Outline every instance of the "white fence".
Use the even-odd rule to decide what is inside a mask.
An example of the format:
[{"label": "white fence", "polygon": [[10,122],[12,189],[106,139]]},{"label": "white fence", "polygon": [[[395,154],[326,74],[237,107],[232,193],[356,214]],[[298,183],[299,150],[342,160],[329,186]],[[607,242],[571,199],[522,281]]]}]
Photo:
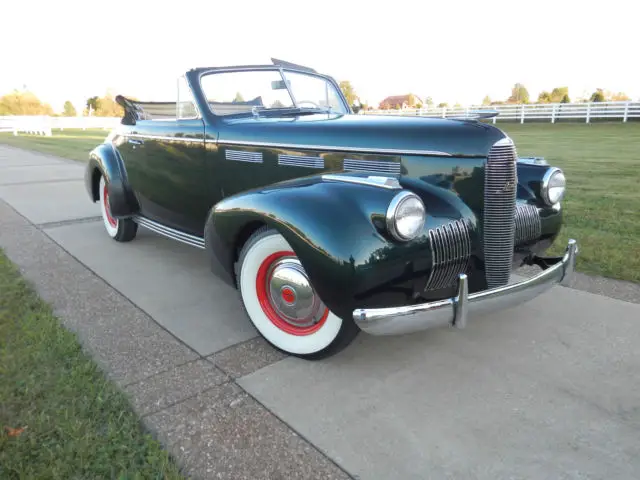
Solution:
[{"label": "white fence", "polygon": [[61,130],[68,129],[94,129],[98,128],[109,129],[113,128],[121,122],[121,117],[61,117],[39,116],[0,116],[0,131],[4,131],[13,132],[15,136],[20,132],[51,136],[52,130],[57,129]]},{"label": "white fence", "polygon": [[494,123],[498,121],[516,121],[522,123],[528,120],[556,122],[561,120],[582,121],[589,123],[594,120],[603,120],[627,122],[632,119],[640,119],[640,102],[628,102],[563,103],[545,104],[521,104],[482,106],[430,108],[395,110],[370,110],[363,112],[366,114],[416,116],[451,118],[474,118],[478,112],[496,111],[500,113],[490,120]]}]

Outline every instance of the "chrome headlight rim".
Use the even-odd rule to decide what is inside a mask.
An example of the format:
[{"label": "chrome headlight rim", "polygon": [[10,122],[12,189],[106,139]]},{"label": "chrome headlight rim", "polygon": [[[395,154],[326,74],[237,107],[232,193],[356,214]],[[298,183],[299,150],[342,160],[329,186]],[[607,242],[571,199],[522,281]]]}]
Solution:
[{"label": "chrome headlight rim", "polygon": [[558,173],[562,174],[564,176],[563,170],[557,167],[549,167],[546,171],[543,177],[540,191],[542,199],[546,205],[552,206],[559,203],[563,198],[566,191],[566,176],[565,179],[565,186],[563,187],[563,191],[560,197],[556,202],[552,202],[549,196],[549,188],[550,182],[554,175]]},{"label": "chrome headlight rim", "polygon": [[[390,203],[386,213],[386,223],[387,229],[394,239],[405,242],[415,239],[420,233],[424,226],[426,219],[426,210],[421,198],[412,192],[404,190],[394,196]],[[419,228],[416,231],[415,235],[411,236],[405,236],[397,229],[397,213],[401,205],[409,199],[415,199],[422,205],[422,221]]]}]

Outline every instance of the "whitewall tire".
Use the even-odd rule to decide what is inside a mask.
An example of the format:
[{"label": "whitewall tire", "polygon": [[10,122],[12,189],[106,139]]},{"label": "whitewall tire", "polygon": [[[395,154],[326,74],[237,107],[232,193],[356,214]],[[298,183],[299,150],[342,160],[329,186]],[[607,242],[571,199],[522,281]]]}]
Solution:
[{"label": "whitewall tire", "polygon": [[137,230],[137,225],[132,219],[117,219],[112,216],[109,200],[108,185],[105,181],[104,176],[101,175],[99,185],[99,200],[103,222],[108,235],[116,241],[125,242],[132,240],[136,236]]},{"label": "whitewall tire", "polygon": [[238,284],[245,309],[253,324],[264,338],[275,347],[287,353],[306,358],[322,358],[336,353],[350,343],[359,331],[352,319],[343,320],[328,309],[321,300],[313,288],[300,262],[285,238],[274,230],[263,227],[251,236],[243,247],[238,264]]}]

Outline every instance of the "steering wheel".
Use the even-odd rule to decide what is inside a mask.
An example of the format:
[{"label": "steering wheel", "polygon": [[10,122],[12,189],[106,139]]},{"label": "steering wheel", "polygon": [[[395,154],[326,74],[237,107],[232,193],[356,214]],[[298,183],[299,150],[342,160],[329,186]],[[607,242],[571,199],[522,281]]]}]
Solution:
[{"label": "steering wheel", "polygon": [[304,103],[306,103],[311,104],[313,107],[318,108],[322,108],[318,104],[312,101],[308,100],[302,100],[296,102],[299,106]]}]

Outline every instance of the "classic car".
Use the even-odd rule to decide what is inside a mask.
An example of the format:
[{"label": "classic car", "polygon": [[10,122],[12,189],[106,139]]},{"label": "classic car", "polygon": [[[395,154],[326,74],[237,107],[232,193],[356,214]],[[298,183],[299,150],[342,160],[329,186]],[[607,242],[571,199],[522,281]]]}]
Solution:
[{"label": "classic car", "polygon": [[[558,283],[565,284],[572,278],[578,246],[570,239],[563,256],[543,257],[561,229],[566,178],[561,170],[544,162],[519,160],[513,141],[503,131],[481,118],[458,119],[358,114],[358,105],[349,105],[335,80],[310,68],[274,59],[273,64],[191,69],[178,79],[175,102],[145,102],[117,96],[125,111],[121,123],[90,154],[84,181],[91,201],[100,203],[106,233],[119,243],[133,240],[139,226],[205,251],[213,272],[238,289],[246,314],[259,333],[275,347],[290,354],[313,360],[331,355],[348,345],[360,331],[375,335],[404,334],[439,326],[465,327],[467,319],[523,303]],[[533,276],[512,282],[511,272],[524,265],[536,265],[542,270]]]}]

